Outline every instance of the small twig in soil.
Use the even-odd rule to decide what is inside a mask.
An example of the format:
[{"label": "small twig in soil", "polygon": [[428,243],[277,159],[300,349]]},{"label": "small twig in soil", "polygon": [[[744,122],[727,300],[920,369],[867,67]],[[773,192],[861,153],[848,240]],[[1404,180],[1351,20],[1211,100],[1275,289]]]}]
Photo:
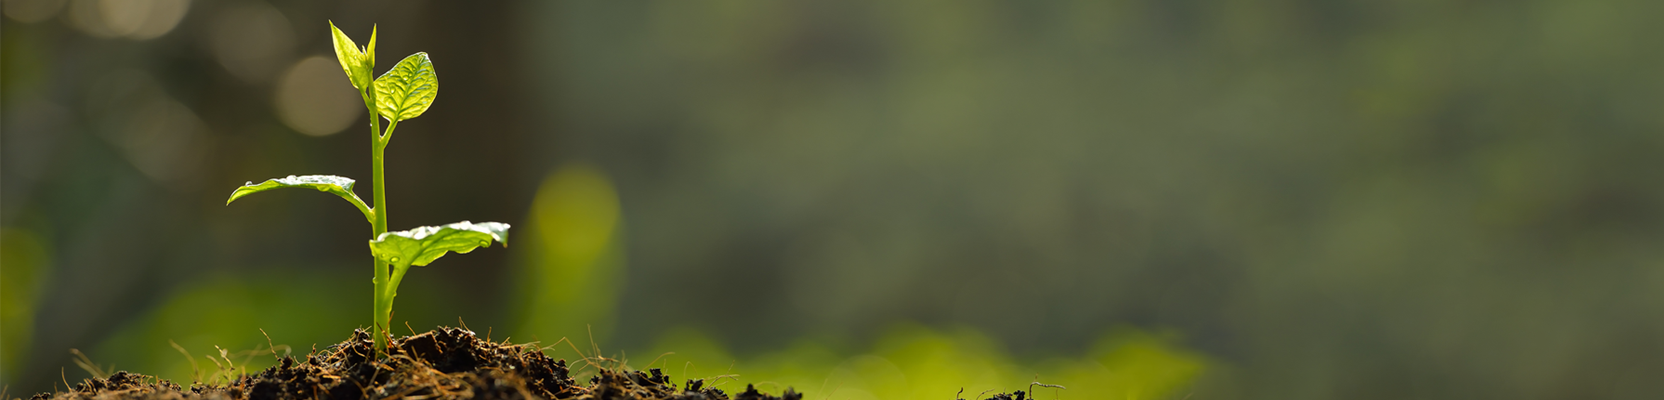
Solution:
[{"label": "small twig in soil", "polygon": [[575,344],[566,338],[561,339],[567,341],[574,351],[584,358],[583,359],[587,365],[585,368],[581,368],[573,372],[580,372],[592,365],[598,370],[609,368],[605,363],[611,362],[615,370],[620,364],[618,360],[611,359],[601,355],[601,351],[598,344],[594,341],[592,327],[585,326],[589,333],[591,342],[592,354],[587,356],[576,348]]},{"label": "small twig in soil", "polygon": [[[1048,384],[1042,383],[1038,381],[1038,375],[1035,375],[1034,379],[1028,387],[1031,398],[1036,395],[1032,388],[1035,386],[1047,387],[1062,390],[1067,389],[1060,385]],[[1054,392],[1054,398],[1057,393]]]},{"label": "small twig in soil", "polygon": [[[246,367],[259,352],[258,344],[254,349],[242,351],[236,354],[243,358],[242,367],[243,371],[246,372]],[[274,359],[275,357],[275,351],[274,353]]]},{"label": "small twig in soil", "polygon": [[[77,349],[71,348],[70,352],[76,356],[72,361],[79,367],[93,375],[95,378],[102,379],[106,378],[111,374],[106,372],[100,367],[94,363],[83,353]],[[112,365],[112,370],[114,369],[114,365]]]},{"label": "small twig in soil", "polygon": [[210,355],[205,355],[205,357],[216,364],[216,373],[213,378],[209,383],[211,385],[216,382],[218,382],[223,373],[225,367],[219,361],[215,359]]},{"label": "small twig in soil", "polygon": [[[833,394],[843,386],[844,382],[840,382],[840,384],[834,387],[833,391],[827,392],[823,395],[823,400],[831,398],[832,394]],[[824,390],[824,381],[822,387]]]},{"label": "small twig in soil", "polygon": [[230,353],[228,349],[220,348],[216,345],[216,349],[220,352],[221,358],[226,361],[225,380],[229,384],[237,381],[238,376],[246,375],[246,366],[258,352],[258,344],[255,349],[234,353],[245,359],[240,367],[235,361],[229,358]]},{"label": "small twig in soil", "polygon": [[263,328],[257,328],[268,341],[268,350],[272,355],[274,357],[274,361],[281,361],[275,352],[275,347],[272,343],[272,341],[268,333],[263,330]]},{"label": "small twig in soil", "polygon": [[715,388],[727,382],[716,383],[724,378],[727,378],[737,382],[740,375],[736,374],[731,374],[732,369],[737,361],[738,360],[734,360],[724,374],[709,378],[704,378],[713,382],[711,388]]},{"label": "small twig in soil", "polygon": [[[823,381],[822,386],[818,389],[823,391],[825,387],[830,381],[833,374],[829,373]],[[831,396],[826,392],[822,392],[824,397],[823,398]]]},{"label": "small twig in soil", "polygon": [[[654,363],[656,363],[661,359],[666,356],[676,354],[673,352],[666,352],[657,357],[645,367],[650,368]],[[666,360],[666,363],[668,363],[668,360]]]},{"label": "small twig in soil", "polygon": [[[562,342],[566,342],[574,352],[579,355],[579,359],[587,365],[583,368],[587,368],[594,365],[584,353],[577,348],[573,342],[568,339],[570,338],[563,337],[563,338],[547,347],[540,348],[540,351],[551,349],[557,346]],[[581,367],[579,370],[573,372],[583,371]]]},{"label": "small twig in soil", "polygon": [[524,343],[517,345],[517,351],[522,355],[529,354],[533,352],[540,352],[543,348],[539,346],[541,343],[541,341],[534,341],[530,342]]},{"label": "small twig in soil", "polygon": [[[1035,373],[1035,380],[1032,382],[1028,382],[1028,397],[1032,398],[1035,397],[1035,387],[1039,387],[1058,388],[1058,390],[1067,390],[1067,387],[1063,387],[1063,385],[1048,385],[1048,383],[1040,383],[1040,373]],[[1052,392],[1053,397],[1057,397],[1057,392]]]},{"label": "small twig in soil", "polygon": [[170,345],[187,358],[193,368],[193,385],[201,382],[201,374],[197,363],[191,355],[181,346],[172,340],[169,340]]},{"label": "small twig in soil", "polygon": [[[214,380],[210,384],[214,382],[219,382],[222,378],[226,377],[227,366],[216,359],[211,355],[205,355],[205,357],[216,364],[216,369],[217,373],[214,377]],[[225,350],[220,349],[223,359]],[[230,359],[226,359],[227,363],[229,363]],[[214,346],[218,349],[218,346]]]},{"label": "small twig in soil", "polygon": [[[596,357],[600,357],[600,350],[598,344],[595,340],[593,335],[593,331],[591,326],[586,324],[586,331],[592,346],[592,352]],[[603,357],[602,360],[606,360]]]},{"label": "small twig in soil", "polygon": [[737,382],[740,375],[736,374],[727,374],[723,375],[720,375],[708,378],[713,382],[721,382],[719,383],[714,383],[710,388],[716,388],[723,384],[727,383],[727,381],[723,381],[721,380],[726,379]]}]

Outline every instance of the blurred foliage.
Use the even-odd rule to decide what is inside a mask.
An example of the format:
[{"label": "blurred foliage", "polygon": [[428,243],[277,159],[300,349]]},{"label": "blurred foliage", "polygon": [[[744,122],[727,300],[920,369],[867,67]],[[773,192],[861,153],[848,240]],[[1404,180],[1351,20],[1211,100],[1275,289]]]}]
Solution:
[{"label": "blurred foliage", "polygon": [[[359,306],[370,297],[368,291],[358,290],[363,278],[363,269],[341,265],[342,274],[293,274],[277,279],[229,276],[223,273],[214,274],[182,284],[179,291],[113,333],[104,342],[83,351],[95,363],[110,371],[125,370],[158,376],[184,385],[200,379],[205,382],[215,371],[216,363],[207,358],[219,358],[218,349],[230,350],[233,362],[249,371],[257,371],[273,364],[272,345],[277,345],[276,354],[289,354],[303,359],[307,352],[342,341],[352,332],[340,328],[366,326],[371,312]],[[194,359],[194,363],[169,343],[177,344]]]},{"label": "blurred foliage", "polygon": [[[849,352],[816,340],[801,339],[782,350],[745,357],[732,356],[718,341],[692,328],[675,328],[663,334],[649,353],[638,353],[627,361],[635,365],[647,357],[653,357],[645,368],[659,368],[676,377],[699,378],[726,390],[743,390],[743,384],[755,384],[761,389],[777,392],[789,386],[813,399],[900,399],[947,398],[963,389],[961,398],[970,399],[980,393],[1028,390],[1031,381],[1064,386],[1062,390],[1034,386],[1035,392],[1062,398],[1095,399],[1151,399],[1176,398],[1212,362],[1205,357],[1175,346],[1171,335],[1156,335],[1134,329],[1123,329],[1100,336],[1092,350],[1079,356],[1059,357],[1039,362],[1017,363],[992,339],[970,328],[940,331],[914,324],[892,325],[867,351]],[[558,346],[550,352],[556,356],[572,353]]]},{"label": "blurred foliage", "polygon": [[0,385],[14,381],[22,360],[20,353],[29,346],[38,301],[52,264],[50,244],[43,242],[39,234],[20,229],[0,229]]}]

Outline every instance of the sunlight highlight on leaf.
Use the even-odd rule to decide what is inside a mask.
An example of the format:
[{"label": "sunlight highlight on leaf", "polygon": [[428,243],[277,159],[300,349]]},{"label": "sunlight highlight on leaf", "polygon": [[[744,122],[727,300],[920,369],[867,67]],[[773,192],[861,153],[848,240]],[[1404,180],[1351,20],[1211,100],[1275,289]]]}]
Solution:
[{"label": "sunlight highlight on leaf", "polygon": [[[374,60],[371,56],[374,50],[368,55],[364,49],[359,48],[353,40],[335,26],[331,20],[330,25],[335,53],[344,71],[355,88],[364,89],[370,84],[373,73]],[[374,33],[371,40],[371,47],[373,50]]]},{"label": "sunlight highlight on leaf", "polygon": [[440,226],[425,226],[405,231],[386,232],[370,242],[371,251],[377,259],[402,268],[412,266],[425,266],[449,252],[464,254],[477,248],[487,246],[493,241],[502,242],[506,248],[509,224],[494,222],[473,223],[466,221],[456,223]]},{"label": "sunlight highlight on leaf", "polygon": [[296,176],[292,175],[287,177],[271,179],[257,184],[251,182],[235,190],[225,204],[229,204],[242,197],[252,194],[280,188],[307,188],[337,195],[355,206],[369,219],[373,221],[374,213],[352,190],[355,181],[344,177],[329,175],[318,175]]},{"label": "sunlight highlight on leaf", "polygon": [[436,98],[438,84],[435,70],[426,52],[418,52],[403,59],[391,69],[375,80],[376,100],[377,109],[381,115],[391,121],[400,121],[417,117],[424,113]]}]

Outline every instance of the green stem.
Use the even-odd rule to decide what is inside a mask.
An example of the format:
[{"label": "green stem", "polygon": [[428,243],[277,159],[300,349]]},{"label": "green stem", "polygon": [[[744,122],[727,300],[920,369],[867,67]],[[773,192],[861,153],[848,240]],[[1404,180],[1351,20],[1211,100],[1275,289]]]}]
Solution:
[{"label": "green stem", "polygon": [[407,265],[402,267],[393,266],[390,278],[387,285],[382,289],[384,290],[380,295],[385,301],[387,308],[387,313],[382,315],[390,318],[390,311],[397,294],[397,289],[405,274],[411,266]]},{"label": "green stem", "polygon": [[[375,218],[372,224],[372,241],[387,230],[387,210],[385,190],[384,163],[385,136],[380,131],[380,116],[375,106],[375,91],[371,88],[362,88],[361,94],[370,115],[371,123],[373,183]],[[384,297],[383,293],[390,282],[389,264],[374,259],[373,293],[374,297],[372,334],[376,351],[380,355],[384,355],[387,347],[391,308],[391,299]]]},{"label": "green stem", "polygon": [[[377,347],[378,351],[385,351],[386,341],[390,339],[392,306],[394,301],[398,280],[390,270],[394,266],[378,261],[376,272],[376,322],[378,326],[377,338],[379,342]],[[380,210],[386,210],[386,202],[384,168],[384,152],[398,121],[390,121],[386,131],[378,136],[373,143],[374,181],[374,190],[377,210],[375,227],[377,236],[388,231],[386,213]]]}]

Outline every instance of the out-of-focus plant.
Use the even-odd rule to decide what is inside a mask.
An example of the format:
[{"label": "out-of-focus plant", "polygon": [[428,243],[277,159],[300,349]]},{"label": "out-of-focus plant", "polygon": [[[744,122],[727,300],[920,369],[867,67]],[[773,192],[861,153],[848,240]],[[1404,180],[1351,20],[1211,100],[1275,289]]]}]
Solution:
[{"label": "out-of-focus plant", "polygon": [[[405,231],[388,232],[387,205],[383,164],[384,152],[398,123],[422,115],[436,98],[438,86],[436,72],[426,52],[417,52],[405,58],[380,77],[372,79],[375,57],[376,33],[374,29],[367,45],[362,48],[330,22],[335,52],[351,84],[358,89],[370,116],[372,153],[374,208],[367,206],[352,190],[354,180],[339,176],[325,175],[292,176],[247,184],[234,191],[226,204],[250,194],[281,188],[308,188],[337,195],[357,207],[372,226],[371,253],[375,259],[373,321],[377,352],[383,352],[388,342],[393,302],[400,282],[410,267],[427,265],[449,252],[466,253],[476,248],[489,246],[493,240],[506,244],[509,225],[496,222],[474,223],[464,221],[440,226],[424,226]],[[382,117],[389,122],[384,132],[379,128]]]},{"label": "out-of-focus plant", "polygon": [[39,294],[51,267],[50,243],[39,234],[25,229],[7,228],[0,231],[0,290],[0,384],[15,384],[22,358],[29,348]]},{"label": "out-of-focus plant", "polygon": [[[628,351],[630,365],[663,369],[666,373],[691,379],[703,379],[709,385],[725,388],[753,383],[760,389],[796,388],[808,398],[834,400],[881,399],[987,399],[993,393],[1024,390],[1029,398],[1094,399],[1183,399],[1205,373],[1219,365],[1212,359],[1184,346],[1177,334],[1126,327],[1104,332],[1084,353],[1030,360],[1013,359],[995,339],[970,328],[940,329],[902,322],[889,329],[866,349],[842,348],[804,337],[781,350],[752,355],[734,355],[718,340],[697,329],[683,327],[667,330],[648,351]],[[554,346],[556,353],[567,349],[563,346]]]}]

